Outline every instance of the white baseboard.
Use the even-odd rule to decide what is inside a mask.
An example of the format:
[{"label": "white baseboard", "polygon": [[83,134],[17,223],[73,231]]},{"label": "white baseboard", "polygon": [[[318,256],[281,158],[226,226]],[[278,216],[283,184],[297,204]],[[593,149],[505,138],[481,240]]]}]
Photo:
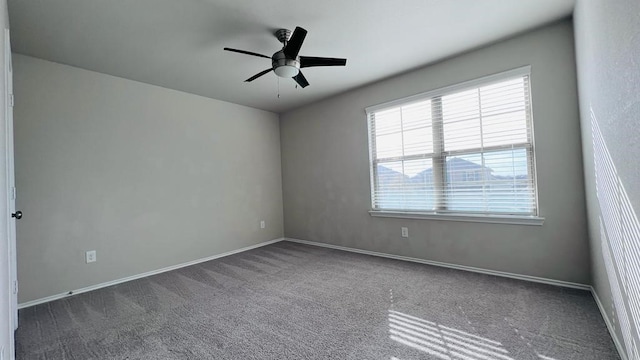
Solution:
[{"label": "white baseboard", "polygon": [[122,283],[173,270],[224,257],[268,245],[285,240],[284,238],[279,238],[254,245],[223,253],[171,266],[131,276],[98,284],[43,298],[22,303],[18,305],[18,309],[21,309],[60,299],[70,296]]},{"label": "white baseboard", "polygon": [[485,274],[516,279],[564,287],[591,291],[591,286],[589,285],[551,279],[492,270],[454,264],[416,258],[376,252],[316,242],[291,238],[286,238],[283,240],[298,243],[335,249],[375,256],[388,258],[424,264],[461,270]]},{"label": "white baseboard", "polygon": [[622,342],[618,338],[614,327],[609,317],[594,288],[591,285],[591,292],[594,299],[604,320],[608,330],[611,336],[615,346],[622,360],[628,360],[625,349]]}]

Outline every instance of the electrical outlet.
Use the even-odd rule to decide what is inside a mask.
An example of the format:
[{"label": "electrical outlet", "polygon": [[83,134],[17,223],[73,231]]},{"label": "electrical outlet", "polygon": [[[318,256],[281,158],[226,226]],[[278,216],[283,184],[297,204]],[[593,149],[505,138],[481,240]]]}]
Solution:
[{"label": "electrical outlet", "polygon": [[409,236],[408,232],[408,228],[406,227],[401,227],[401,236],[404,238],[408,238]]},{"label": "electrical outlet", "polygon": [[96,255],[96,251],[94,250],[90,251],[87,251],[86,254],[86,263],[91,263],[96,261],[97,259]]},{"label": "electrical outlet", "polygon": [[260,223],[260,227],[261,229],[265,229],[266,228],[266,224],[264,220],[261,220]]}]

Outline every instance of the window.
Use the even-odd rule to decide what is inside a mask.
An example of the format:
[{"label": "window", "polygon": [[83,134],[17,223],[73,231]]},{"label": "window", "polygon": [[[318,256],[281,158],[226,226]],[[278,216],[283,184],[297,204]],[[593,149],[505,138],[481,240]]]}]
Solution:
[{"label": "window", "polygon": [[537,207],[529,79],[531,70],[527,67],[373,107],[367,109],[371,161],[372,203],[373,212],[380,211],[441,214],[497,215],[516,215],[537,216]]}]

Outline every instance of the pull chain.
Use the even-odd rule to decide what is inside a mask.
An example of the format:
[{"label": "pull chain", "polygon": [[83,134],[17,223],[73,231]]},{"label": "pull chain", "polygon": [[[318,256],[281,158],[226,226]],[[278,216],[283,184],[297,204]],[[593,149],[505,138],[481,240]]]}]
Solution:
[{"label": "pull chain", "polygon": [[279,78],[281,77],[277,77],[277,97],[279,100],[280,96],[280,89]]}]

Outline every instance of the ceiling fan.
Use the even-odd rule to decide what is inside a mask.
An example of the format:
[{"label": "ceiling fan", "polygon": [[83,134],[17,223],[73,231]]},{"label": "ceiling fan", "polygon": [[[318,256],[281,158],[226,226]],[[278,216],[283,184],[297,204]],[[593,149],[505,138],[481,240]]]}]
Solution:
[{"label": "ceiling fan", "polygon": [[225,47],[223,50],[272,59],[272,67],[268,69],[264,70],[249,78],[244,82],[250,82],[264,75],[273,70],[277,76],[285,78],[291,78],[304,89],[309,83],[300,70],[302,68],[324,66],[346,66],[346,59],[336,58],[298,56],[300,49],[307,34],[306,30],[300,27],[296,27],[292,34],[289,29],[279,29],[274,34],[283,45],[282,50],[276,52],[271,57],[257,53]]}]

